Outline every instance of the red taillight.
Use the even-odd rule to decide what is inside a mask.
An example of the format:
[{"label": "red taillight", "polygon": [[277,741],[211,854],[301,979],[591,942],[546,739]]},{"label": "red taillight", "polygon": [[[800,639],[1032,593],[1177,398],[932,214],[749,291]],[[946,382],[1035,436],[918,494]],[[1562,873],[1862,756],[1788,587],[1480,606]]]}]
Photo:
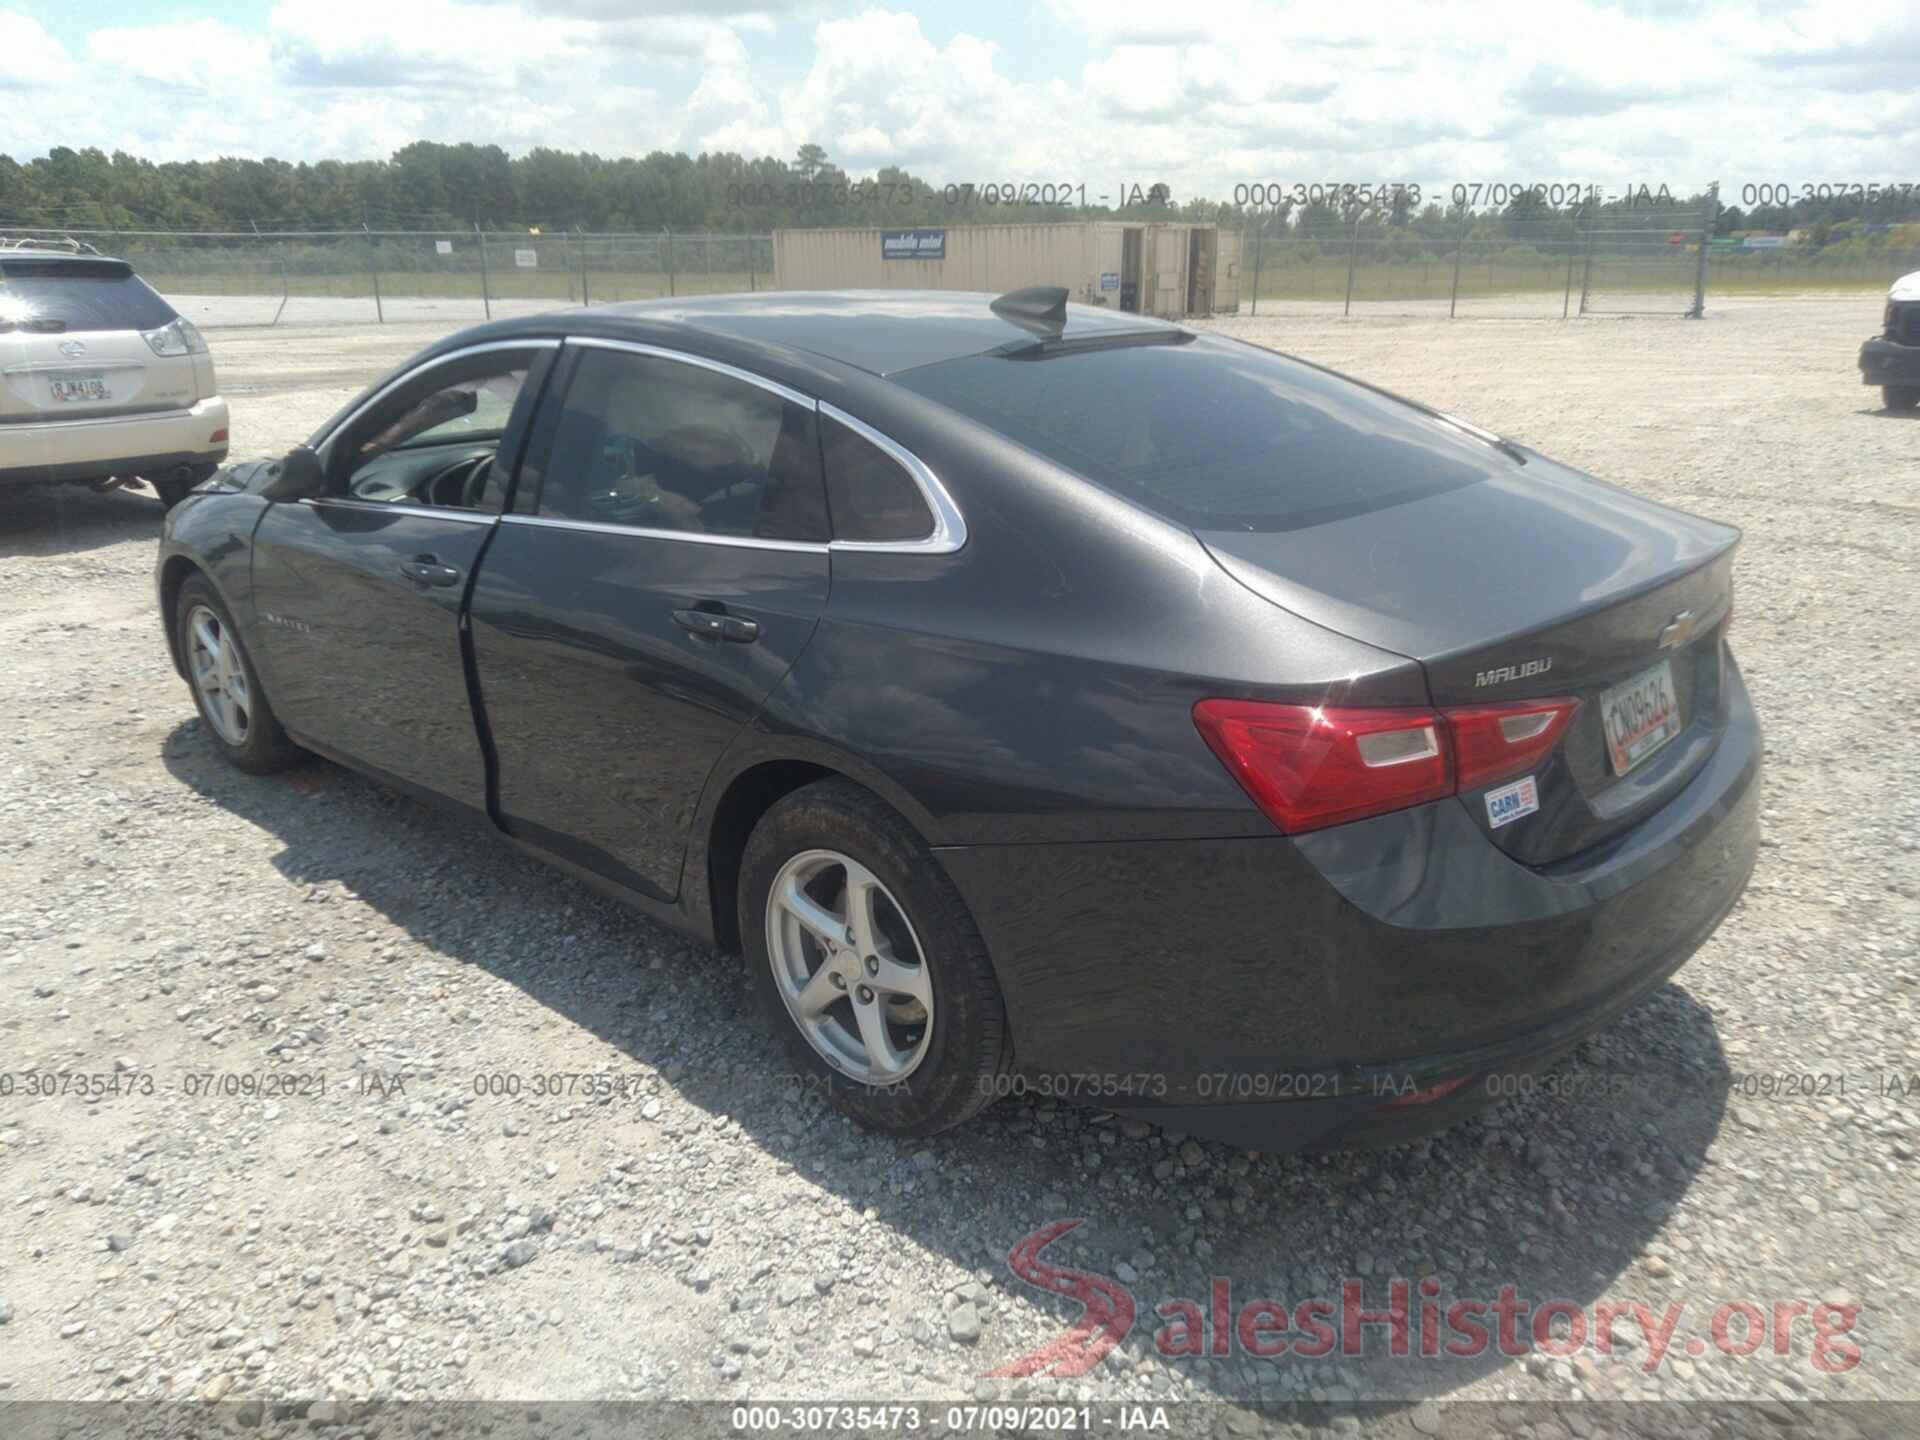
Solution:
[{"label": "red taillight", "polygon": [[1445,708],[1442,712],[1452,736],[1459,791],[1474,790],[1529,772],[1555,748],[1580,703],[1570,698],[1499,705]]},{"label": "red taillight", "polygon": [[229,442],[229,428],[223,427],[216,430],[210,435],[208,443],[213,444]]},{"label": "red taillight", "polygon": [[1580,702],[1566,699],[1444,709],[1315,707],[1242,700],[1210,699],[1196,703],[1193,718],[1204,739],[1260,808],[1283,832],[1300,833],[1404,808],[1484,786],[1534,768],[1558,743]]},{"label": "red taillight", "polygon": [[1454,793],[1448,746],[1437,714],[1427,709],[1346,709],[1209,698],[1196,704],[1193,717],[1203,737],[1261,809],[1286,833],[1299,833],[1421,803]]}]

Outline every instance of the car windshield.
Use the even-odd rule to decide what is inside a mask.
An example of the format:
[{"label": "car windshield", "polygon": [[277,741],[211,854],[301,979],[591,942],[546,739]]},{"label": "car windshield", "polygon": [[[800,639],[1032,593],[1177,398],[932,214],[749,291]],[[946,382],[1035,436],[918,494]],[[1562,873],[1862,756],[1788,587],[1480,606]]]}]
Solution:
[{"label": "car windshield", "polygon": [[0,332],[65,333],[159,329],[178,317],[172,307],[123,264],[54,259],[0,259]]},{"label": "car windshield", "polygon": [[1271,351],[1207,337],[1188,341],[1017,355],[980,355],[900,372],[892,378],[1150,510],[1195,530],[1289,531],[1433,495],[1484,478],[1500,459],[1492,448],[1403,402]]}]

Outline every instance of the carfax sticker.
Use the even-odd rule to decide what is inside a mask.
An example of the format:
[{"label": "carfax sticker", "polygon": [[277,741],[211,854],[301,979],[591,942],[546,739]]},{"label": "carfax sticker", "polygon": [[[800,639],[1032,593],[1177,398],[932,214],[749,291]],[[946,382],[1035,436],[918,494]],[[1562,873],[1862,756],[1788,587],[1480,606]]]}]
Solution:
[{"label": "carfax sticker", "polygon": [[1530,776],[1488,791],[1485,798],[1490,826],[1496,829],[1539,810],[1539,804],[1535,777]]}]

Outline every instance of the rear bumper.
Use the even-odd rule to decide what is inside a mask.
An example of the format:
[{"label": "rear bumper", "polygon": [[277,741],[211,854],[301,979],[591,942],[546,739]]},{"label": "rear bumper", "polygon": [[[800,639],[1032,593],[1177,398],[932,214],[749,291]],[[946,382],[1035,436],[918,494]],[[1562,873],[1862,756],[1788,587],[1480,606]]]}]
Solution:
[{"label": "rear bumper", "polygon": [[17,422],[0,425],[0,484],[27,484],[119,478],[163,476],[183,466],[218,465],[228,456],[228,440],[212,438],[229,430],[229,411],[223,397],[200,400],[189,409],[150,414],[52,422]]},{"label": "rear bumper", "polygon": [[[1140,844],[991,847],[939,851],[981,926],[1007,999],[1020,1070],[1034,1089],[1144,1114],[1180,1129],[1265,1149],[1389,1140],[1451,1123],[1494,1097],[1487,1077],[1514,1077],[1546,1065],[1660,985],[1709,935],[1742,894],[1757,853],[1761,732],[1736,666],[1729,665],[1728,728],[1710,760],[1662,810],[1604,846],[1558,866],[1528,868],[1494,848],[1455,799],[1300,837]],[[1455,1083],[1445,1098],[1423,1104],[1417,1092]]]},{"label": "rear bumper", "polygon": [[1920,386],[1920,346],[1905,345],[1881,338],[1864,341],[1858,357],[1864,383],[1872,385]]}]

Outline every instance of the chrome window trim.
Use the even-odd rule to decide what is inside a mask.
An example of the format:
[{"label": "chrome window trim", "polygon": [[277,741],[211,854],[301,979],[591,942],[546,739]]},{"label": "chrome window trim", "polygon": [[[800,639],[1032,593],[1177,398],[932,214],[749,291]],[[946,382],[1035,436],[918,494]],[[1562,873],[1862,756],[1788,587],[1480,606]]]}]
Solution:
[{"label": "chrome window trim", "polygon": [[959,551],[969,538],[964,518],[937,475],[919,457],[877,429],[833,405],[818,401],[819,414],[842,424],[886,453],[904,468],[920,490],[933,517],[934,529],[928,536],[915,540],[858,541],[836,539],[830,542],[830,549],[866,553],[947,554]]},{"label": "chrome window trim", "polygon": [[501,517],[493,512],[477,512],[453,508],[442,508],[409,504],[374,501],[344,497],[325,496],[321,497],[304,497],[296,503],[315,508],[341,508],[385,514],[396,514],[452,521],[463,524],[491,526]]},{"label": "chrome window trim", "polygon": [[607,350],[640,355],[688,365],[723,375],[767,391],[804,408],[813,409],[817,403],[815,399],[772,380],[729,364],[702,356],[641,342],[627,341],[595,336],[570,336],[565,341],[570,346]]},{"label": "chrome window trim", "polygon": [[322,455],[323,461],[330,461],[330,454],[325,454],[336,438],[349,429],[368,411],[397,389],[440,366],[477,355],[508,350],[555,350],[562,342],[556,338],[531,337],[524,339],[492,342],[466,347],[437,356],[398,375],[356,407],[311,448]]},{"label": "chrome window trim", "polygon": [[[777,540],[625,525],[509,512],[499,517],[503,522],[598,533],[627,534],[648,538],[802,553],[826,553],[836,550],[870,553],[947,554],[960,550],[968,540],[965,520],[937,475],[920,458],[887,435],[847,412],[761,375],[718,360],[649,343],[586,335],[567,335],[566,346],[639,355],[692,366],[748,384],[842,424],[875,445],[904,468],[921,492],[935,521],[932,533],[917,540],[858,541],[837,539],[826,542]],[[489,351],[560,347],[557,338],[498,341],[447,353],[396,378],[348,415],[316,448],[323,449],[391,391],[437,365]],[[448,512],[404,506],[408,513],[436,515]],[[369,502],[340,502],[387,510],[403,509]]]},{"label": "chrome window trim", "polygon": [[827,555],[830,547],[827,542],[784,540],[665,529],[565,518],[508,513],[501,517],[502,523],[653,539],[681,541],[700,544]]}]

